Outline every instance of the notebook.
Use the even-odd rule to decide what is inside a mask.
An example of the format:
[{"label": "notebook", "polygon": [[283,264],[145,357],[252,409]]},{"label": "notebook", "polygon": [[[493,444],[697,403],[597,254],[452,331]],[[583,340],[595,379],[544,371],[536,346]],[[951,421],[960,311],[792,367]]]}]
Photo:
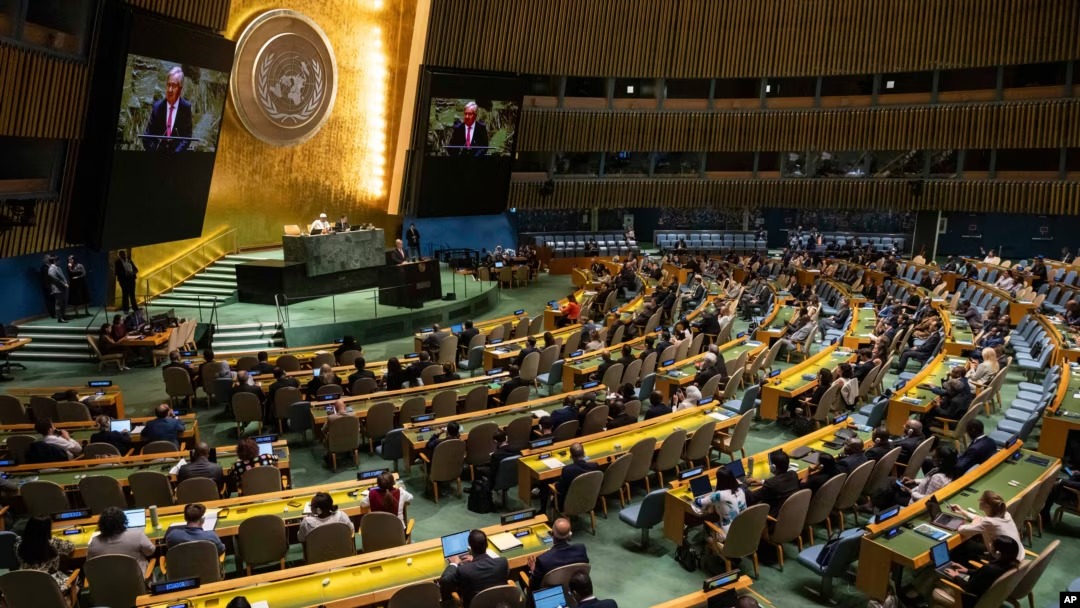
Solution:
[{"label": "notebook", "polygon": [[505,552],[511,550],[522,547],[523,545],[513,533],[505,532],[491,536],[487,539],[501,552]]},{"label": "notebook", "polygon": [[926,505],[928,514],[933,524],[942,528],[953,531],[958,530],[960,526],[964,524],[966,520],[960,517],[945,513],[942,510],[936,496],[931,496],[927,501]]}]

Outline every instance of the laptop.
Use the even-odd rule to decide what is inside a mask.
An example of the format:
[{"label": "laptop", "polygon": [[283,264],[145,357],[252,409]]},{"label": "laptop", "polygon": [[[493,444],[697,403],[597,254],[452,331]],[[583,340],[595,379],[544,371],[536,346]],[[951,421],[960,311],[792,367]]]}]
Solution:
[{"label": "laptop", "polygon": [[274,448],[272,443],[257,443],[259,455],[263,455],[270,456],[274,455]]},{"label": "laptop", "polygon": [[553,310],[558,310],[559,306],[558,301],[551,301],[550,300],[549,305]]},{"label": "laptop", "polygon": [[736,479],[740,485],[745,485],[746,481],[746,473],[741,460],[733,460],[732,462],[723,464]]},{"label": "laptop", "polygon": [[535,608],[565,608],[569,606],[562,587],[560,585],[539,590],[533,593],[533,599]]},{"label": "laptop", "polygon": [[944,513],[936,496],[931,496],[926,502],[927,511],[933,524],[937,526],[951,531],[955,531],[967,521],[963,518],[945,513]]},{"label": "laptop", "polygon": [[969,575],[961,574],[955,577],[949,575],[944,571],[948,568],[954,568],[958,565],[951,560],[950,554],[947,542],[941,542],[932,547],[931,554],[935,570],[943,577],[947,579],[953,579],[957,578],[966,581]]},{"label": "laptop", "polygon": [[495,264],[495,268],[499,269],[504,267],[504,263],[502,262],[496,262]]},{"label": "laptop", "polygon": [[110,423],[110,431],[126,432],[130,432],[132,428],[130,419],[120,419],[116,420],[112,420]]},{"label": "laptop", "polygon": [[444,558],[448,564],[451,557],[462,557],[469,553],[468,540],[471,531],[467,530],[453,534],[441,537],[441,544]]},{"label": "laptop", "polygon": [[713,490],[712,484],[708,475],[691,478],[689,486],[694,498],[698,498],[712,492]]},{"label": "laptop", "polygon": [[130,510],[123,510],[127,520],[127,529],[144,529],[146,525],[146,514],[144,509],[128,509]]},{"label": "laptop", "polygon": [[460,334],[463,330],[463,325],[461,324],[456,324],[451,327],[451,332],[455,334]]}]

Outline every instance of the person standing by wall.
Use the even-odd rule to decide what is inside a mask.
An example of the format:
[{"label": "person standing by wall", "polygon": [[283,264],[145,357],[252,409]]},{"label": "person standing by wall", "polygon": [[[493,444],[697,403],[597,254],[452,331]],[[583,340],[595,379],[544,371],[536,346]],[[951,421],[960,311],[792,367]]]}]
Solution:
[{"label": "person standing by wall", "polygon": [[47,258],[49,266],[48,271],[48,275],[50,282],[50,289],[55,307],[55,317],[59,323],[68,323],[66,317],[65,319],[69,286],[67,278],[63,271],[57,264],[57,259],[54,255]]},{"label": "person standing by wall", "polygon": [[411,223],[406,233],[406,239],[409,255],[411,259],[417,260],[421,257],[420,238],[420,234],[414,223]]},{"label": "person standing by wall", "polygon": [[131,310],[138,311],[136,296],[136,284],[138,269],[134,262],[130,259],[126,250],[119,250],[117,259],[114,263],[114,273],[121,290],[121,307],[126,315]]}]

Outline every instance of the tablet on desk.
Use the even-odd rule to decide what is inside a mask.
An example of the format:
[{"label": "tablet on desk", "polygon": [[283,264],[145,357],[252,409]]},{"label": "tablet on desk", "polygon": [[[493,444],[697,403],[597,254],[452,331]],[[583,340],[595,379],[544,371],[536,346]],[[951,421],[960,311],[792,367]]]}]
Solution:
[{"label": "tablet on desk", "polygon": [[131,421],[130,419],[119,419],[117,420],[112,420],[110,423],[110,431],[125,432],[131,432],[132,428]]}]

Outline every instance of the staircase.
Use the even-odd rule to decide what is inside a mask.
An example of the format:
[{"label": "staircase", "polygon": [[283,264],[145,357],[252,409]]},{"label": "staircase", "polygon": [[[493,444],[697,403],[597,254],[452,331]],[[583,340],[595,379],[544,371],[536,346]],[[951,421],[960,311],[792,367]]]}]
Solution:
[{"label": "staircase", "polygon": [[33,339],[31,343],[11,353],[11,361],[44,361],[87,362],[92,361],[89,345],[86,339],[86,335],[95,335],[100,325],[86,329],[84,319],[75,319],[67,324],[55,323],[51,325],[27,325],[19,327],[19,336]]},{"label": "staircase", "polygon": [[199,273],[176,286],[171,290],[151,300],[151,307],[172,308],[196,308],[200,303],[205,307],[215,303],[219,306],[235,303],[237,299],[237,288],[235,268],[238,264],[254,261],[261,261],[266,258],[239,254],[230,254],[218,260]]},{"label": "staircase", "polygon": [[284,347],[284,333],[281,325],[273,322],[257,322],[248,324],[230,325],[217,325],[211,344],[216,355],[227,355],[231,353],[269,348],[279,348]]}]

